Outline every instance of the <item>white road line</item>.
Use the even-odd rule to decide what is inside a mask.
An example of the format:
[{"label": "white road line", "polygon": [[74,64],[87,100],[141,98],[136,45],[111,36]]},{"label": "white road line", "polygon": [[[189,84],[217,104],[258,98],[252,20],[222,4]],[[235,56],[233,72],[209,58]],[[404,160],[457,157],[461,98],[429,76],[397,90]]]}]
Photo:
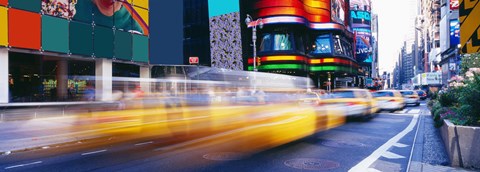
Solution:
[{"label": "white road line", "polygon": [[408,147],[408,145],[400,143],[397,143],[393,145],[393,146],[401,148]]},{"label": "white road line", "polygon": [[[416,139],[418,134],[419,128],[420,125],[419,125],[416,130],[412,146],[409,159],[406,170],[408,172],[410,171],[410,164],[412,160],[414,148],[415,147]],[[422,119],[421,117],[420,122],[422,122],[423,117]]]},{"label": "white road line", "polygon": [[418,114],[415,114],[413,118],[409,125],[401,132],[389,140],[384,144],[381,146],[376,150],[369,156],[353,167],[348,171],[350,172],[356,172],[367,171],[372,164],[376,161],[395,144],[408,133],[411,132],[417,123],[418,119]]},{"label": "white road line", "polygon": [[405,157],[392,152],[388,151],[387,151],[383,153],[382,156],[389,159],[398,159],[407,158]]},{"label": "white road line", "polygon": [[420,109],[412,109],[407,113],[419,113],[420,111]]},{"label": "white road line", "polygon": [[139,146],[153,143],[153,141],[151,141],[147,142],[139,143],[135,144],[135,146]]},{"label": "white road line", "polygon": [[3,168],[5,169],[5,170],[14,168],[26,166],[30,165],[39,164],[43,162],[41,161],[37,161],[35,162],[24,164],[16,165]]},{"label": "white road line", "polygon": [[105,149],[103,150],[96,151],[84,153],[80,154],[83,156],[93,154],[104,152],[108,151]]}]

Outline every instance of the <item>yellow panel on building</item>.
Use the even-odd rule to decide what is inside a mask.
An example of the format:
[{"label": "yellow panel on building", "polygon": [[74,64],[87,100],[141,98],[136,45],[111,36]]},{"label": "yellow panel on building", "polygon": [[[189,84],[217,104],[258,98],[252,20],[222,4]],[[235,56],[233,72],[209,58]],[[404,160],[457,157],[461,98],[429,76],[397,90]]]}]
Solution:
[{"label": "yellow panel on building", "polygon": [[461,53],[473,53],[480,52],[480,4],[480,0],[460,0],[460,18],[459,16],[460,22],[460,33]]},{"label": "yellow panel on building", "polygon": [[149,24],[149,11],[142,8],[141,8],[134,6],[135,11],[136,11],[145,22],[148,26]]},{"label": "yellow panel on building", "polygon": [[134,0],[134,6],[136,6],[141,7],[145,9],[149,9],[149,0]]},{"label": "yellow panel on building", "polygon": [[2,6],[0,6],[0,46],[7,46],[8,44],[8,21],[7,8]]}]

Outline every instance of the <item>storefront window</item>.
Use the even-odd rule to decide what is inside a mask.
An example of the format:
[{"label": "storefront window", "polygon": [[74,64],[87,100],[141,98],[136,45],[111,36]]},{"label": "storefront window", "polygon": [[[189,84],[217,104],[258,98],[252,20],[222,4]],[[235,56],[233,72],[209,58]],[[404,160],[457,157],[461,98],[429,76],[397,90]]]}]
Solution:
[{"label": "storefront window", "polygon": [[333,38],[334,46],[335,54],[341,55],[345,55],[345,51],[340,39],[338,35],[337,35]]},{"label": "storefront window", "polygon": [[275,34],[274,37],[274,50],[277,51],[293,50],[291,35],[292,34]]},{"label": "storefront window", "polygon": [[262,38],[260,46],[260,51],[270,51],[272,50],[272,46],[271,35],[269,34],[265,34]]},{"label": "storefront window", "polygon": [[321,35],[316,37],[315,42],[313,46],[313,52],[311,53],[317,54],[332,53],[331,47],[330,36],[328,35]]},{"label": "storefront window", "polygon": [[94,85],[95,63],[92,61],[79,61],[67,59],[63,57],[42,56],[33,54],[15,53],[11,52],[9,55],[9,73],[10,78],[9,82],[10,98],[10,102],[41,102],[64,101],[84,101],[87,90],[94,90]]}]

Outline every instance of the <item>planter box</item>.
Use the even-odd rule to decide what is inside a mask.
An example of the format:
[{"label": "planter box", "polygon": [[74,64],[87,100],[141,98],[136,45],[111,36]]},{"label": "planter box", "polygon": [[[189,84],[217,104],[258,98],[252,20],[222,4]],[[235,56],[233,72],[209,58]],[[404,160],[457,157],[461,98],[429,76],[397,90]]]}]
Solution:
[{"label": "planter box", "polygon": [[457,126],[452,123],[448,120],[444,120],[444,124],[441,128],[441,134],[452,166],[480,169],[480,127]]}]

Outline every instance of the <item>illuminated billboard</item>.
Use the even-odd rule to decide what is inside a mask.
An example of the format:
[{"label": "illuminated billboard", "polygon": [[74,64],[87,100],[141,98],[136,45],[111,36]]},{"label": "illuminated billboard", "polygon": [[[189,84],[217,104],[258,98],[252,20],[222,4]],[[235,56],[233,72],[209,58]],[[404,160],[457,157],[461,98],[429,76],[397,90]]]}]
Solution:
[{"label": "illuminated billboard", "polygon": [[346,12],[347,11],[346,8],[345,0],[332,0],[331,3],[331,13],[332,21],[341,24],[345,24]]},{"label": "illuminated billboard", "polygon": [[460,24],[458,19],[452,19],[449,21],[450,27],[450,47],[457,47],[457,46],[460,42]]},{"label": "illuminated billboard", "polygon": [[357,62],[362,63],[372,63],[372,50],[373,50],[372,46],[371,19],[371,0],[350,0],[350,15],[352,19],[352,26],[357,36],[356,41],[356,56]]}]

